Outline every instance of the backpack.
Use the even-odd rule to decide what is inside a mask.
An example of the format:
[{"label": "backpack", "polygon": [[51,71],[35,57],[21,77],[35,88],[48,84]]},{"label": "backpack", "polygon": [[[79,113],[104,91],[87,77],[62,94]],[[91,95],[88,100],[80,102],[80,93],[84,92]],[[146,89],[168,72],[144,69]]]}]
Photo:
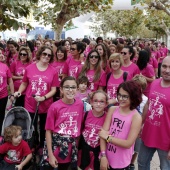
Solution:
[{"label": "backpack", "polygon": [[[111,72],[107,74],[106,81],[106,88],[108,83],[108,82],[112,73],[113,72]],[[126,72],[123,73],[123,77],[124,83],[127,79],[128,73]]]}]

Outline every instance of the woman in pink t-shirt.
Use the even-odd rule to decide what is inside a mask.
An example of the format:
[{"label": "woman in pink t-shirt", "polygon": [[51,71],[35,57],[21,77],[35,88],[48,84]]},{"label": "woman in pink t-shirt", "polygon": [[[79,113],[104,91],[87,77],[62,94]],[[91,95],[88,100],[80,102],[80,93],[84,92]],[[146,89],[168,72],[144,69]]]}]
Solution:
[{"label": "woman in pink t-shirt", "polygon": [[[20,46],[19,52],[18,59],[10,65],[10,69],[12,74],[12,78],[14,83],[14,90],[17,91],[18,91],[19,87],[20,86],[22,82],[23,76],[25,72],[26,67],[30,64],[31,64],[32,58],[32,56],[29,48],[27,47],[22,46],[21,48]],[[15,106],[20,106],[24,107],[24,102],[25,94],[23,94],[18,98],[16,99]]]},{"label": "woman in pink t-shirt", "polygon": [[71,58],[72,54],[71,56],[71,50],[70,52],[71,46],[71,42],[67,39],[62,41],[61,40],[61,45],[65,47],[66,49],[67,54],[67,58]]},{"label": "woman in pink t-shirt", "polygon": [[117,88],[119,85],[120,84],[124,81],[123,76],[124,72],[121,68],[121,67],[123,63],[122,57],[120,53],[115,53],[111,55],[109,59],[109,63],[111,70],[111,72],[107,75],[107,79],[106,88],[107,94],[109,98],[109,102],[107,103],[111,104],[115,104],[117,103],[116,96],[117,92]]},{"label": "woman in pink t-shirt", "polygon": [[80,72],[84,63],[82,61],[81,55],[84,51],[85,50],[85,46],[84,43],[77,41],[73,43],[72,42],[71,49],[70,48],[72,57],[67,59],[67,61],[65,63],[63,71],[64,77],[69,76],[71,76],[75,78],[78,78]]},{"label": "woman in pink t-shirt", "polygon": [[19,45],[14,41],[9,41],[8,45],[9,43],[9,54],[7,56],[7,65],[9,66],[14,62],[17,60],[18,56]]},{"label": "woman in pink t-shirt", "polygon": [[12,80],[12,76],[10,71],[7,65],[1,62],[2,61],[4,60],[4,55],[2,54],[2,50],[0,50],[0,133],[1,135],[1,130],[3,122],[5,115],[5,111],[8,98],[8,87],[7,89],[8,85],[9,85],[11,96],[10,95],[11,100],[13,100],[14,88],[13,82]]},{"label": "woman in pink t-shirt", "polygon": [[137,105],[138,107],[142,100],[142,93],[140,85],[137,82],[133,81],[127,81],[120,84],[117,90],[117,97],[119,104],[119,106],[114,106],[109,108],[103,127],[99,133],[100,139],[100,147],[101,151],[100,156],[100,168],[103,170],[108,169],[112,170],[116,169],[125,170],[129,170],[129,167],[134,150],[134,144],[137,137],[140,131],[142,122],[142,118],[141,116],[136,109]]},{"label": "woman in pink t-shirt", "polygon": [[97,90],[101,89],[101,90],[105,88],[106,84],[106,75],[102,68],[101,67],[101,58],[97,50],[92,50],[88,55],[84,65],[81,72],[80,71],[79,77],[84,76],[85,76],[88,78],[90,85],[89,84],[89,89],[92,93],[93,92]]},{"label": "woman in pink t-shirt", "polygon": [[147,86],[145,90],[142,92],[148,97],[150,89],[150,86],[153,81],[155,78],[155,74],[153,66],[149,64],[149,55],[147,51],[143,50],[142,49],[139,53],[138,61],[137,62],[137,66],[138,66],[140,70],[140,74],[144,76],[147,81]]},{"label": "woman in pink t-shirt", "polygon": [[101,64],[102,68],[106,73],[110,72],[110,69],[108,63],[108,56],[106,46],[105,44],[99,43],[101,44],[97,44],[95,48],[98,52],[101,58]]},{"label": "woman in pink t-shirt", "polygon": [[73,168],[77,168],[77,151],[78,139],[81,133],[81,129],[83,117],[84,107],[83,102],[80,100],[76,100],[75,97],[77,89],[77,83],[74,77],[68,76],[63,79],[60,84],[60,90],[63,95],[63,98],[53,103],[50,107],[48,111],[45,129],[46,129],[46,141],[48,153],[47,155],[49,158],[49,164],[54,168],[58,167],[58,170],[67,170],[71,163],[72,167]]},{"label": "woman in pink t-shirt", "polygon": [[58,79],[56,93],[53,97],[54,101],[58,100],[59,98],[60,100],[60,88],[59,90],[61,80],[63,79],[63,73],[64,65],[67,59],[67,52],[65,47],[64,46],[61,46],[57,47],[57,50],[55,55],[55,59],[53,63],[51,63],[51,64],[55,69],[57,73],[58,77]]},{"label": "woman in pink t-shirt", "polygon": [[103,91],[98,90],[92,94],[90,101],[91,104],[93,109],[86,113],[84,117],[83,127],[82,131],[82,135],[80,139],[79,148],[80,146],[79,157],[79,167],[84,170],[92,169],[95,170],[99,170],[100,168],[100,163],[98,157],[99,157],[100,149],[100,143],[99,136],[98,134],[102,127],[105,120],[106,114],[105,107],[106,109],[108,98],[107,94]]},{"label": "woman in pink t-shirt", "polygon": [[37,53],[36,58],[37,62],[31,64],[25,69],[25,73],[21,84],[17,92],[15,92],[15,96],[20,96],[26,89],[25,102],[25,107],[29,112],[32,119],[33,121],[35,113],[37,104],[37,102],[41,102],[40,103],[38,110],[38,114],[35,119],[34,124],[37,141],[39,141],[38,137],[38,133],[37,126],[38,118],[39,116],[40,122],[39,126],[40,128],[40,145],[39,143],[40,148],[42,148],[44,144],[45,136],[45,124],[47,113],[47,111],[49,107],[53,102],[53,98],[52,97],[55,93],[56,92],[57,80],[58,80],[56,72],[54,68],[50,65],[49,65],[53,60],[53,56],[54,58],[53,52],[51,48],[46,46],[41,46],[39,50]]}]

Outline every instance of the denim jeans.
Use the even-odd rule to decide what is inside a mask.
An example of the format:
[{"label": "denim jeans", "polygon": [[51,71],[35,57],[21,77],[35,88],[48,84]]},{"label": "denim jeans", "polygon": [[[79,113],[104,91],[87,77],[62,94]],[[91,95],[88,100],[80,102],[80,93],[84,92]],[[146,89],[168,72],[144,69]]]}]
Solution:
[{"label": "denim jeans", "polygon": [[143,140],[141,143],[138,159],[138,170],[150,170],[150,163],[155,152],[157,151],[158,153],[159,158],[160,162],[160,169],[163,170],[170,170],[170,160],[167,159],[167,155],[168,153],[169,152],[165,151],[155,148],[148,147],[144,145]]}]

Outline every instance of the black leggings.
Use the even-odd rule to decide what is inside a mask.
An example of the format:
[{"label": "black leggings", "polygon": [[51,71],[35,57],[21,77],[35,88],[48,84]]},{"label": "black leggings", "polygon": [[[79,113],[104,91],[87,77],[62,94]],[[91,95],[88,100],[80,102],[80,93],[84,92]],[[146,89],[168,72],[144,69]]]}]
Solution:
[{"label": "black leggings", "polygon": [[1,133],[3,122],[5,115],[5,111],[8,99],[8,95],[7,97],[3,98],[0,99],[0,136],[1,134]]},{"label": "black leggings", "polygon": [[[34,121],[35,134],[36,142],[37,146],[39,143],[39,147],[42,148],[43,148],[45,139],[45,125],[46,121],[47,113],[42,113],[44,114],[40,114],[36,115],[36,117]],[[32,122],[35,114],[36,113],[30,113],[30,115],[32,120]],[[39,118],[39,130],[38,128],[38,116]],[[40,142],[39,140],[40,138]],[[39,134],[38,132],[39,131]]]}]

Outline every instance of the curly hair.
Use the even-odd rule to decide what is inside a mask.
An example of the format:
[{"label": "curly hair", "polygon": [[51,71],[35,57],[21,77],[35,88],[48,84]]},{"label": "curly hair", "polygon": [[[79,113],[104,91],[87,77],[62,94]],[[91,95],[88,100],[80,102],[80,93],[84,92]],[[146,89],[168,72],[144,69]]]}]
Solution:
[{"label": "curly hair", "polygon": [[12,125],[7,127],[4,129],[4,138],[6,142],[12,142],[12,138],[17,135],[18,130],[19,131],[22,131],[22,128],[20,126],[16,126]]},{"label": "curly hair", "polygon": [[130,102],[130,110],[132,110],[136,108],[142,101],[142,92],[141,88],[137,82],[133,80],[129,80],[131,81],[127,81],[122,83],[118,86],[117,92],[117,96],[118,95],[121,88],[129,94]]}]

